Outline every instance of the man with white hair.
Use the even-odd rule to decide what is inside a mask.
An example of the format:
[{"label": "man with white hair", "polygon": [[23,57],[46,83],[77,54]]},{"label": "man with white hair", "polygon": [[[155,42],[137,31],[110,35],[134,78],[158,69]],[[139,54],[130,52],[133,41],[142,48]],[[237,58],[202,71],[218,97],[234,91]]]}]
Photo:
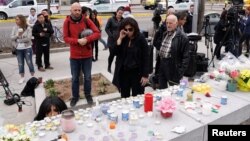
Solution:
[{"label": "man with white hair", "polygon": [[[72,78],[72,98],[70,104],[71,108],[75,106],[79,99],[79,76],[82,75],[81,71],[83,72],[84,76],[84,93],[88,104],[91,105],[93,104],[93,100],[91,94],[91,79],[92,57],[92,48],[91,43],[96,40],[100,39],[100,32],[99,30],[91,20],[86,18],[82,13],[80,4],[78,3],[73,3],[71,6],[71,15],[67,16],[64,22],[63,27],[64,41],[70,45],[70,63]],[[92,34],[90,35],[82,36],[83,34],[81,33],[87,33],[85,32],[90,29],[92,30]]]},{"label": "man with white hair", "polygon": [[159,72],[159,84],[160,89],[163,89],[168,87],[168,82],[169,84],[170,85],[179,84],[180,79],[182,78],[185,71],[188,65],[189,61],[189,51],[188,53],[189,47],[189,41],[187,37],[181,30],[177,28],[178,24],[178,20],[176,16],[174,15],[169,15],[166,20],[167,31],[164,34],[162,44],[160,48],[159,55],[161,60]]},{"label": "man with white hair", "polygon": [[[164,38],[163,36],[164,34],[167,30],[166,23],[166,18],[162,23],[157,32],[155,33],[153,41],[153,44],[157,51],[157,55],[156,59],[155,70],[153,80],[155,82],[150,82],[154,85],[155,83],[155,88],[158,88],[159,84],[159,72],[160,62],[161,60],[159,54],[159,50],[162,44],[162,42]],[[175,14],[175,9],[171,6],[169,6],[167,12],[166,17],[170,15]]]}]

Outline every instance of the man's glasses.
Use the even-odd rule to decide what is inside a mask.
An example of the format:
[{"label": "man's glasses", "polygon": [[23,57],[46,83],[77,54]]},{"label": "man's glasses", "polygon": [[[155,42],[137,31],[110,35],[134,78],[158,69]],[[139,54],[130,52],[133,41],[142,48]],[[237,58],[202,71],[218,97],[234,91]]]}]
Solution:
[{"label": "man's glasses", "polygon": [[133,32],[133,28],[125,28],[124,30],[127,32]]}]

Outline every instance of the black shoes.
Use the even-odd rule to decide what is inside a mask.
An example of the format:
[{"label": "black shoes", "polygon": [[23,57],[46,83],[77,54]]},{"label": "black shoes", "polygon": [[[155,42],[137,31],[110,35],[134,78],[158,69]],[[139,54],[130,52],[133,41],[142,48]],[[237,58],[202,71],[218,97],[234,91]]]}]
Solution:
[{"label": "black shoes", "polygon": [[108,72],[111,73],[111,67],[108,67]]},{"label": "black shoes", "polygon": [[92,106],[94,103],[91,95],[87,95],[89,96],[86,96],[86,99],[89,106]]},{"label": "black shoes", "polygon": [[72,98],[70,104],[71,107],[74,107],[78,101],[80,99],[78,98]]}]

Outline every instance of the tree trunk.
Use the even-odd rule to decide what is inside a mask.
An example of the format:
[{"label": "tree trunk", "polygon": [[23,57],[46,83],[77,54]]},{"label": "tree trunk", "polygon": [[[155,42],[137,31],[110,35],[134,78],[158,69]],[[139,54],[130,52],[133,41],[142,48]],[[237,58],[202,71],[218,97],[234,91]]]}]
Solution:
[{"label": "tree trunk", "polygon": [[50,8],[51,0],[47,0],[47,3],[48,7],[47,8],[50,15]]},{"label": "tree trunk", "polygon": [[168,0],[166,0],[166,13],[168,9],[167,10],[168,6]]},{"label": "tree trunk", "polygon": [[198,8],[198,18],[197,29],[198,33],[200,33],[202,29],[204,16],[205,6],[205,0],[200,0],[200,2]]}]

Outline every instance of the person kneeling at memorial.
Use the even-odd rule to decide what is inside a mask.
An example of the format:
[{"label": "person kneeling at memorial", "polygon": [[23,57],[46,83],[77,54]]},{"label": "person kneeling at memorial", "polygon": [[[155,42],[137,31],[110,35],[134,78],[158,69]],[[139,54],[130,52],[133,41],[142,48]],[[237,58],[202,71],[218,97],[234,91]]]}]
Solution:
[{"label": "person kneeling at memorial", "polygon": [[61,113],[62,111],[67,109],[67,106],[64,101],[60,98],[56,96],[48,96],[50,97],[46,97],[43,101],[39,109],[38,113],[34,119],[36,121],[42,120],[46,117],[50,117],[55,116]]},{"label": "person kneeling at memorial", "polygon": [[178,23],[177,17],[174,15],[169,15],[166,20],[167,31],[163,36],[162,46],[161,47],[159,53],[161,60],[159,74],[159,81],[160,89],[163,89],[168,87],[168,82],[169,84],[170,85],[179,84],[180,79],[182,78],[185,71],[188,65],[189,61],[189,41],[186,35],[179,29],[177,29]]}]

